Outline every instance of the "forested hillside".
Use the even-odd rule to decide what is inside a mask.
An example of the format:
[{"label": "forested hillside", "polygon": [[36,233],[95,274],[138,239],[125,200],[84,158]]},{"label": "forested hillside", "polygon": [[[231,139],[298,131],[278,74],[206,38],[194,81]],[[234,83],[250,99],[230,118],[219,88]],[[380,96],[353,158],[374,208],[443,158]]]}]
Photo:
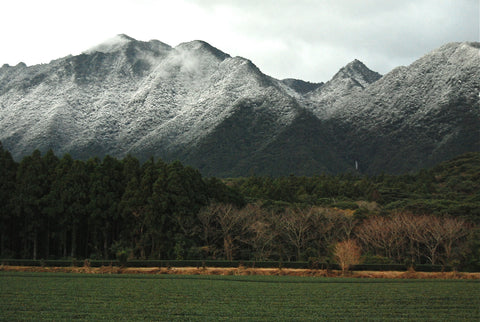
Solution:
[{"label": "forested hillside", "polygon": [[95,158],[85,161],[75,160],[67,154],[60,158],[50,151],[43,155],[38,150],[16,163],[9,152],[0,147],[0,200],[1,258],[25,258],[44,259],[67,258],[113,259],[118,256],[141,259],[209,259],[274,260],[289,261],[298,260],[333,261],[336,244],[343,241],[353,241],[360,246],[364,261],[370,263],[425,263],[475,267],[480,264],[480,153],[470,153],[413,175],[383,175],[368,177],[353,173],[335,176],[327,175],[312,177],[252,177],[223,180],[202,177],[198,171],[181,163],[150,159],[142,164],[134,157],[128,156],[120,160],[107,156],[102,160]]},{"label": "forested hillside", "polygon": [[480,223],[480,152],[464,154],[454,159],[440,164],[430,169],[424,169],[414,174],[396,175],[383,174],[376,176],[367,176],[348,173],[335,176],[325,175],[310,177],[299,177],[295,176],[281,177],[252,177],[226,180],[229,186],[239,190],[245,198],[254,201],[261,201],[268,204],[307,204],[323,206],[354,209],[358,213],[367,211],[357,201],[367,201],[376,205],[383,215],[397,210],[438,215],[450,215]]}]

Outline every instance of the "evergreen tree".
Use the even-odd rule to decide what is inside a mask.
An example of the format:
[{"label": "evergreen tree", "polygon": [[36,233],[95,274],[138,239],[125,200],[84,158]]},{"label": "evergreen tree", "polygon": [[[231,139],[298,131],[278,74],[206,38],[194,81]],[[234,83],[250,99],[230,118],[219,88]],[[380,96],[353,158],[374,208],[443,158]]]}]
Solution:
[{"label": "evergreen tree", "polygon": [[16,180],[16,189],[15,212],[19,221],[22,222],[22,229],[20,235],[23,240],[22,258],[27,258],[31,256],[34,260],[37,258],[39,237],[41,230],[45,225],[46,218],[43,215],[41,207],[41,201],[48,192],[47,179],[47,175],[40,152],[41,151],[35,150],[32,155],[23,158],[19,165]]},{"label": "evergreen tree", "polygon": [[67,153],[60,161],[56,169],[55,180],[52,185],[50,193],[50,199],[52,203],[55,203],[55,207],[51,206],[52,211],[49,212],[57,219],[58,227],[58,232],[61,237],[62,256],[67,258],[67,247],[70,246],[68,255],[71,257],[76,257],[77,253],[78,232],[80,227],[84,226],[86,221],[86,210],[88,203],[88,176],[85,168],[85,164],[81,161],[75,161]]},{"label": "evergreen tree", "polygon": [[198,240],[198,233],[200,230],[200,224],[197,215],[201,208],[207,205],[208,201],[208,197],[206,193],[206,186],[199,172],[190,167],[185,167],[179,162],[174,162],[168,166],[167,171],[166,195],[168,200],[168,205],[166,211],[170,219],[171,225],[168,229],[175,233],[176,247],[190,248],[195,245]]},{"label": "evergreen tree", "polygon": [[166,216],[164,209],[166,208],[162,198],[159,198],[158,192],[164,190],[164,183],[166,179],[166,169],[167,165],[161,160],[159,160],[155,163],[152,157],[144,166],[142,178],[139,191],[141,195],[140,196],[145,206],[142,218],[147,228],[147,233],[144,239],[144,245],[150,245],[150,257],[154,258],[158,258],[162,257],[162,253],[166,253],[167,247],[165,242],[167,238],[165,234]]},{"label": "evergreen tree", "polygon": [[216,202],[214,203],[232,204],[239,208],[245,206],[246,202],[242,194],[236,189],[230,188],[219,179],[214,177],[212,177],[204,180],[206,186],[206,190],[209,203]]},{"label": "evergreen tree", "polygon": [[[123,168],[120,161],[107,155],[102,162],[97,164],[90,176],[89,210],[90,214],[90,224],[93,225],[93,238],[94,250],[97,255],[102,254],[105,259],[110,258],[110,247],[116,240],[120,226],[119,205],[124,188],[124,183],[122,177],[122,172]],[[95,164],[87,165],[88,168]]]},{"label": "evergreen tree", "polygon": [[[139,160],[129,155],[122,160],[123,170],[123,178],[126,183],[125,189],[120,202],[119,208],[122,224],[123,224],[120,231],[119,242],[124,248],[129,248],[133,251],[135,251],[136,245],[136,240],[135,236],[136,234],[135,227],[137,219],[142,211],[144,205],[139,193],[141,170]],[[141,226],[140,231],[144,230]]]},{"label": "evergreen tree", "polygon": [[45,219],[45,225],[43,234],[40,241],[43,245],[43,253],[46,259],[51,255],[51,241],[58,241],[56,227],[58,220],[55,210],[58,206],[56,199],[52,199],[50,193],[53,183],[56,179],[56,168],[59,162],[58,157],[50,150],[42,157],[42,161],[45,171],[45,184],[47,188],[45,192],[44,196],[40,202],[40,206],[42,211],[42,215]]},{"label": "evergreen tree", "polygon": [[12,215],[13,211],[13,199],[15,192],[15,181],[17,166],[9,152],[3,149],[2,143],[0,141],[0,257],[5,258],[13,255],[14,237],[12,232],[17,230],[15,229],[14,222]]}]

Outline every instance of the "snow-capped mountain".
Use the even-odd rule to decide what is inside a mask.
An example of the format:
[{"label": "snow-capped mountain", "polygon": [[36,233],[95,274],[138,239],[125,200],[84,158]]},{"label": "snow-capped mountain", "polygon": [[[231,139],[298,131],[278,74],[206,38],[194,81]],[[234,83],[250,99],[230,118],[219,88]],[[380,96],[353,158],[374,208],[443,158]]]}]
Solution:
[{"label": "snow-capped mountain", "polygon": [[345,97],[349,97],[355,93],[361,92],[372,83],[381,78],[381,75],[367,68],[363,63],[358,60],[355,60],[342,68],[333,77],[333,78],[324,85],[312,92],[308,93],[307,97],[310,102],[311,109],[318,118],[329,118],[334,111],[336,106],[335,103]]},{"label": "snow-capped mountain", "polygon": [[350,159],[354,158],[363,164],[363,171],[374,172],[383,169],[394,172],[402,172],[432,165],[461,153],[469,151],[480,151],[480,107],[479,103],[480,83],[480,43],[451,43],[438,48],[406,67],[398,67],[364,89],[333,104],[330,120],[344,130],[343,149]]},{"label": "snow-capped mountain", "polygon": [[264,75],[248,60],[238,57],[232,57],[200,41],[184,43],[174,48],[157,41],[139,42],[124,35],[120,35],[77,56],[61,58],[46,65],[2,67],[1,76],[2,85],[0,127],[2,131],[1,139],[12,151],[16,157],[29,153],[35,148],[45,149],[52,148],[59,153],[70,152],[75,155],[86,156],[94,153],[120,155],[129,152],[138,152],[146,149],[158,155],[166,151],[172,151],[181,146],[191,145],[210,131],[222,120],[232,113],[238,102],[248,99],[254,99],[258,101],[271,99],[278,107],[270,110],[279,126],[290,122],[294,115],[294,100],[276,89],[273,81]]},{"label": "snow-capped mountain", "polygon": [[[77,158],[101,157],[107,154],[120,157],[130,153],[144,159],[153,156],[169,160],[177,159],[201,169],[205,174],[220,176],[258,174],[312,174],[324,172],[338,172],[353,169],[355,160],[359,161],[363,170],[369,172],[413,170],[434,161],[479,148],[478,128],[479,122],[478,94],[479,90],[479,43],[447,44],[409,66],[397,68],[383,77],[356,60],[345,66],[329,82],[316,84],[292,79],[278,80],[263,74],[249,59],[231,56],[202,41],[193,41],[173,47],[156,40],[142,42],[124,35],[119,35],[77,56],[67,56],[42,65],[28,66],[22,64],[0,67],[0,141],[18,159],[36,149],[43,151],[52,149],[59,155],[68,153]],[[384,159],[394,155],[393,161]]]}]

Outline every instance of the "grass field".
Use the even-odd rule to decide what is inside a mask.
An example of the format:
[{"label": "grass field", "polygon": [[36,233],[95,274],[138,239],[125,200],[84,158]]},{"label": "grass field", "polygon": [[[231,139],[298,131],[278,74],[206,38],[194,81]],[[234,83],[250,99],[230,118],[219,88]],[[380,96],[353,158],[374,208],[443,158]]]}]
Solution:
[{"label": "grass field", "polygon": [[374,279],[322,278],[280,276],[196,276],[174,275],[113,275],[7,272],[0,272],[0,320],[70,320],[74,319],[93,320],[196,320],[201,321],[224,320],[303,320],[383,320],[480,321],[480,280],[408,280]]}]

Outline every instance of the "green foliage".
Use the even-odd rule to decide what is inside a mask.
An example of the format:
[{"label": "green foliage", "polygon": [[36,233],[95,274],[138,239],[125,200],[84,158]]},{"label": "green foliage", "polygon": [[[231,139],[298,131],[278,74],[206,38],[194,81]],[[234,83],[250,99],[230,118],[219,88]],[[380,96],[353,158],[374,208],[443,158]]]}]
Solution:
[{"label": "green foliage", "polygon": [[332,205],[334,207],[342,209],[350,209],[354,210],[359,209],[359,205],[354,202],[348,201],[339,201],[341,202],[337,202]]},{"label": "green foliage", "polygon": [[123,320],[127,317],[131,320],[197,320],[222,319],[268,321],[315,320],[378,320],[385,321],[405,318],[409,320],[479,321],[478,301],[480,290],[477,281],[465,280],[411,280],[407,282],[387,279],[374,281],[366,279],[290,277],[286,276],[240,276],[116,275],[51,274],[17,273],[0,273],[1,284],[0,303],[0,320]]},{"label": "green foliage", "polygon": [[[241,194],[217,179],[203,179],[197,170],[183,166],[179,161],[168,164],[160,160],[150,159],[141,166],[137,159],[129,155],[121,161],[107,155],[102,161],[96,158],[86,161],[74,160],[67,153],[60,160],[50,150],[43,157],[38,150],[23,159],[19,164],[15,163],[8,152],[0,146],[0,224],[1,258],[97,258],[110,259],[118,257],[116,245],[121,245],[125,249],[130,249],[133,256],[140,258],[170,258],[189,256],[189,250],[199,246],[198,241],[199,222],[196,216],[200,209],[213,201],[233,203],[241,207],[245,202]],[[175,249],[175,236],[181,236],[181,248]]]},{"label": "green foliage", "polygon": [[12,250],[15,246],[15,241],[9,240],[7,238],[7,234],[9,230],[16,230],[14,216],[14,200],[17,165],[9,152],[4,150],[0,141],[0,256],[3,258],[7,258],[12,256]]},{"label": "green foliage", "polygon": [[[415,174],[395,175],[382,174],[374,177],[368,177],[353,173],[338,175],[263,177],[256,176],[229,179],[203,178],[200,172],[177,161],[169,163],[151,158],[142,164],[130,154],[121,161],[107,155],[102,161],[96,158],[86,161],[74,160],[68,153],[59,159],[50,151],[43,156],[37,150],[17,164],[0,145],[0,237],[2,258],[80,258],[111,260],[119,257],[115,245],[121,245],[131,258],[164,260],[179,259],[224,259],[227,244],[233,259],[282,260],[286,263],[295,260],[311,258],[328,258],[334,243],[355,234],[355,228],[372,216],[387,216],[400,212],[464,218],[473,225],[480,223],[480,153],[470,153]],[[459,267],[476,267],[476,245],[471,238],[464,248],[455,250]],[[220,226],[218,215],[200,216],[204,210],[215,204],[232,206],[232,212]],[[297,237],[285,228],[287,218],[305,216],[305,230]],[[228,227],[228,233],[222,234],[222,227]],[[403,263],[403,259],[395,258],[396,263]]]},{"label": "green foliage", "polygon": [[128,260],[129,252],[129,251],[124,249],[116,252],[116,257],[121,266],[126,266]]},{"label": "green foliage", "polygon": [[350,174],[336,175],[325,175],[310,177],[298,177],[292,176],[275,178],[269,177],[254,177],[234,179],[229,179],[229,183],[238,190],[250,200],[268,200],[293,204],[304,204],[335,207],[346,209],[355,209],[359,207],[353,203],[360,200],[369,201],[375,201],[388,212],[399,210],[410,211],[416,213],[447,214],[468,219],[480,223],[480,152],[464,154],[450,161],[444,162],[429,170],[422,170],[415,174],[397,175],[382,174],[374,177],[367,177]]}]

